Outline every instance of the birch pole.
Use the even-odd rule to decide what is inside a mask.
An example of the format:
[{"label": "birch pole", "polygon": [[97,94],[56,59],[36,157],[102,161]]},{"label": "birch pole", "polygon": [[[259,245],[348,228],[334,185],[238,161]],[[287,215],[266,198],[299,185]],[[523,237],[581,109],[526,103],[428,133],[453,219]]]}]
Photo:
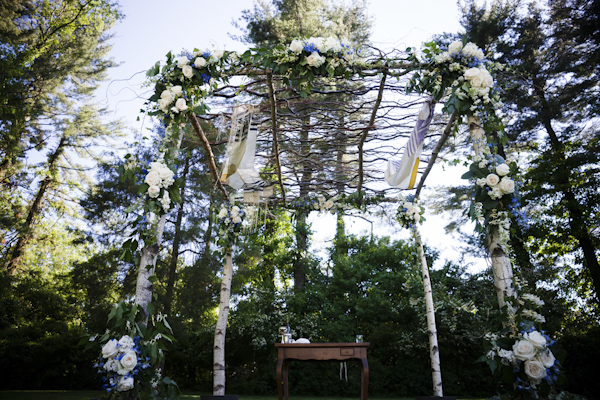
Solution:
[{"label": "birch pole", "polygon": [[[505,250],[500,239],[499,231],[496,229],[488,236],[487,241],[488,249],[491,259],[494,280],[494,284],[500,308],[505,305],[505,297],[512,297],[516,295],[516,291],[512,285],[513,279],[513,273],[510,259]],[[468,120],[470,134],[473,142],[473,147],[476,155],[480,154],[486,145],[486,141],[483,129],[479,117],[475,116],[471,116]]]},{"label": "birch pole", "polygon": [[[135,303],[141,307],[143,322],[146,323],[148,316],[148,306],[152,299],[152,289],[153,285],[150,279],[154,274],[160,246],[167,216],[164,213],[159,220],[156,229],[156,241],[154,244],[145,246],[141,251],[140,264],[137,277],[135,299]],[[183,132],[180,130],[175,151],[175,157],[177,156],[183,137]],[[150,218],[152,222],[156,215],[151,214]]]},{"label": "birch pole", "polygon": [[214,335],[213,360],[213,396],[225,396],[225,383],[226,379],[225,372],[225,341],[228,315],[230,306],[231,286],[233,271],[231,249],[229,248],[226,253],[222,279],[220,295],[219,312]]},{"label": "birch pole", "polygon": [[417,247],[421,263],[421,270],[424,288],[426,308],[427,326],[429,341],[431,366],[433,385],[433,390],[434,396],[439,397],[443,396],[441,369],[439,354],[439,350],[437,338],[437,331],[435,319],[435,312],[432,293],[432,289],[427,262],[425,255],[421,238],[417,227],[415,225],[413,232]]}]

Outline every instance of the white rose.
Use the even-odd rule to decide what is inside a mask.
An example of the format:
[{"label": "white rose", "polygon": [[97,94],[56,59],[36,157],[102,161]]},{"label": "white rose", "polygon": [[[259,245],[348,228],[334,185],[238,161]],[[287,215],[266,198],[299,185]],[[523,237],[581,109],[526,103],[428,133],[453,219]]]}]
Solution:
[{"label": "white rose", "polygon": [[206,64],[206,59],[205,59],[202,57],[197,57],[194,62],[194,64],[197,68],[201,68],[205,66]]},{"label": "white rose", "polygon": [[179,98],[175,103],[175,107],[180,111],[184,111],[188,109],[186,102],[184,98]]},{"label": "white rose", "polygon": [[525,361],[524,370],[525,374],[535,381],[536,384],[541,382],[541,381],[546,375],[546,369],[542,363],[538,361],[533,360]]},{"label": "white rose", "polygon": [[510,167],[506,164],[504,163],[497,166],[496,167],[496,172],[499,176],[503,176],[507,175],[510,171]]},{"label": "white rose", "polygon": [[415,223],[416,222],[420,222],[421,218],[421,215],[419,213],[415,213],[414,216]]},{"label": "white rose", "polygon": [[293,40],[290,45],[289,48],[290,51],[297,54],[301,53],[304,47],[304,45],[302,41],[298,40]]},{"label": "white rose", "polygon": [[451,43],[448,48],[448,53],[450,54],[454,54],[459,52],[462,50],[463,46],[461,41],[455,41]]},{"label": "white rose", "polygon": [[536,349],[543,349],[546,345],[546,339],[541,333],[537,331],[532,331],[534,332],[528,333],[526,337],[533,345]]},{"label": "white rose", "polygon": [[164,90],[161,94],[161,99],[164,99],[169,101],[169,102],[173,101],[175,96],[173,92],[172,91],[167,89],[168,90]]},{"label": "white rose", "polygon": [[145,180],[143,181],[146,183],[150,186],[160,186],[162,180],[157,170],[151,170],[146,176]]},{"label": "white rose", "polygon": [[321,37],[312,37],[307,40],[307,43],[312,44],[314,45],[317,50],[322,50],[324,46],[324,39]]},{"label": "white rose", "polygon": [[167,111],[170,105],[172,100],[171,100],[164,98],[160,98],[158,102],[159,109],[165,112]]},{"label": "white rose", "polygon": [[546,350],[546,351],[541,353],[538,357],[539,361],[547,368],[549,368],[553,366],[555,362],[555,357],[551,351],[550,350]]},{"label": "white rose", "polygon": [[469,42],[465,46],[462,50],[463,53],[469,56],[475,57],[479,60],[483,60],[484,56],[483,52],[478,46],[473,43]]},{"label": "white rose", "polygon": [[472,87],[478,88],[483,86],[485,77],[484,76],[483,71],[485,71],[481,69],[476,67],[474,67],[467,69],[464,73],[464,78],[468,80]]},{"label": "white rose", "polygon": [[241,217],[239,215],[232,217],[232,222],[236,224],[241,223],[242,221]]},{"label": "white rose", "polygon": [[182,95],[183,91],[182,86],[178,85],[175,85],[169,89],[173,94],[173,95],[177,97],[181,95]]},{"label": "white rose", "polygon": [[112,339],[107,342],[106,342],[102,348],[102,355],[104,358],[108,358],[113,357],[118,353],[118,345],[117,347],[118,342],[116,339]]},{"label": "white rose", "polygon": [[130,350],[134,347],[135,343],[133,339],[129,336],[128,335],[124,335],[119,341],[119,350],[122,352],[126,352]]},{"label": "white rose", "polygon": [[190,61],[187,57],[188,56],[182,56],[177,59],[177,65],[180,69],[181,68],[186,65],[188,65]]},{"label": "white rose", "polygon": [[327,51],[331,50],[335,52],[340,52],[342,49],[340,41],[336,38],[331,36],[325,40],[323,47],[323,51]]},{"label": "white rose", "polygon": [[488,174],[486,178],[486,182],[488,186],[493,187],[497,185],[499,183],[500,179],[496,174]]},{"label": "white rose", "polygon": [[126,353],[125,353],[121,359],[120,362],[121,369],[120,367],[117,372],[120,375],[125,375],[129,372],[133,370],[137,364],[137,357],[135,353],[136,352],[130,351]]},{"label": "white rose", "polygon": [[134,385],[134,378],[132,377],[121,377],[118,382],[117,385],[117,391],[122,392],[124,392],[133,389]]},{"label": "white rose", "polygon": [[317,53],[319,52],[313,51],[310,56],[307,57],[306,61],[309,66],[317,67],[317,68],[321,66],[324,62],[326,58],[324,58]]},{"label": "white rose", "polygon": [[505,194],[509,194],[514,193],[515,189],[515,185],[514,181],[510,178],[505,176],[506,177],[503,177],[498,186],[503,193]]},{"label": "white rose", "polygon": [[169,180],[173,178],[174,174],[174,172],[165,165],[163,165],[158,169],[156,171],[162,180]]},{"label": "white rose", "polygon": [[535,355],[536,351],[533,343],[528,340],[520,340],[513,345],[513,353],[515,357],[520,360],[524,361],[532,359]]},{"label": "white rose", "polygon": [[187,78],[192,78],[193,76],[193,70],[191,66],[190,65],[186,65],[182,67],[182,71],[183,75]]},{"label": "white rose", "polygon": [[148,193],[149,197],[153,198],[157,198],[159,196],[160,192],[160,187],[158,186],[150,186],[148,189]]},{"label": "white rose", "polygon": [[221,208],[220,213],[219,211],[218,218],[220,219],[225,218],[228,214],[227,209],[225,208]]}]

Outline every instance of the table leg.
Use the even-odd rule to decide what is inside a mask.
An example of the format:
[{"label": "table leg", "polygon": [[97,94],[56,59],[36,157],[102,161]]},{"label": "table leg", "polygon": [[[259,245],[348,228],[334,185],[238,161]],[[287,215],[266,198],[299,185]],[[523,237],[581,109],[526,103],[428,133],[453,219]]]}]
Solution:
[{"label": "table leg", "polygon": [[367,400],[368,398],[368,390],[369,374],[369,370],[368,363],[366,358],[361,358],[361,400]]},{"label": "table leg", "polygon": [[282,369],[283,361],[280,357],[277,362],[276,371],[276,378],[278,390],[278,398],[279,400],[283,400],[282,383],[283,385],[282,376]]},{"label": "table leg", "polygon": [[289,400],[289,393],[288,378],[289,364],[289,360],[285,360],[283,366],[283,384],[284,398],[285,400]]}]

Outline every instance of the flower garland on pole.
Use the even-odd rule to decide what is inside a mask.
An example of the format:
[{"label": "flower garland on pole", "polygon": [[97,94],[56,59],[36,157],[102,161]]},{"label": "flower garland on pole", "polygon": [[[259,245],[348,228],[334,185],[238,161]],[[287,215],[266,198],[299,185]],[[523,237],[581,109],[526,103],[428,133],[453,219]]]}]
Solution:
[{"label": "flower garland on pole", "polygon": [[503,66],[486,61],[482,50],[472,43],[454,41],[444,51],[434,42],[425,44],[423,61],[414,55],[413,60],[421,62],[426,68],[415,72],[407,90],[430,94],[437,100],[447,97],[442,111],[468,117],[469,129],[475,153],[468,171],[462,177],[471,181],[473,185],[473,200],[467,212],[475,222],[477,231],[485,237],[492,260],[492,267],[499,305],[503,313],[502,332],[487,335],[486,354],[479,360],[488,362],[492,372],[498,368],[498,358],[510,387],[510,398],[546,398],[556,380],[559,365],[549,348],[555,342],[537,328],[536,324],[545,322],[544,317],[531,309],[532,304],[538,307],[544,304],[536,296],[525,293],[518,297],[515,285],[510,259],[507,253],[510,236],[511,215],[523,226],[527,224],[526,217],[520,210],[520,201],[517,163],[505,160],[493,152],[493,146],[487,144],[485,130],[496,131],[502,134],[503,124],[494,111],[501,106],[500,93],[494,82],[494,73]]}]

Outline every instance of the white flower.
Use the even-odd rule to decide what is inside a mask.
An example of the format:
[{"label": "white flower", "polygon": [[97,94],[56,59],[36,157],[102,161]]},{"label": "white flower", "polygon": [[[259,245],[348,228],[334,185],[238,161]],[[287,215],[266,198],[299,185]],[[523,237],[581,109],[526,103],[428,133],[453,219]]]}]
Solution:
[{"label": "white flower", "polygon": [[159,109],[163,111],[163,112],[167,112],[171,103],[172,100],[171,100],[164,98],[160,98],[158,102]]},{"label": "white flower", "polygon": [[118,353],[118,345],[117,347],[118,342],[116,339],[112,339],[105,343],[105,344],[102,348],[102,355],[104,358],[108,358],[113,357]]},{"label": "white flower", "polygon": [[505,163],[499,165],[495,167],[496,172],[499,176],[503,176],[507,175],[510,171],[510,167]]},{"label": "white flower", "polygon": [[536,351],[534,346],[532,342],[528,340],[518,340],[513,346],[513,350],[514,356],[518,359],[523,361],[532,359],[535,355]]},{"label": "white flower", "polygon": [[334,203],[330,198],[329,200],[327,200],[324,204],[325,208],[330,209],[333,207]]},{"label": "white flower", "polygon": [[144,182],[150,186],[160,186],[162,182],[162,180],[158,171],[154,170],[151,169],[149,173],[146,176]]},{"label": "white flower", "polygon": [[499,183],[500,179],[496,174],[488,174],[486,178],[486,182],[488,186],[493,187],[497,185]]},{"label": "white flower", "polygon": [[111,358],[106,361],[103,368],[107,371],[112,372],[117,372],[119,366],[119,362],[113,358]]},{"label": "white flower", "polygon": [[490,88],[493,84],[493,79],[489,72],[484,68],[473,67],[468,69],[464,73],[464,78],[468,80],[472,87],[477,88]]},{"label": "white flower", "polygon": [[321,37],[312,37],[305,41],[309,44],[313,44],[317,50],[323,50],[324,44],[324,39]]},{"label": "white flower", "polygon": [[546,350],[538,355],[538,360],[547,368],[549,368],[553,366],[555,362],[555,357],[551,351],[550,350]]},{"label": "white flower", "polygon": [[161,99],[164,99],[168,101],[169,103],[173,101],[175,97],[175,95],[172,91],[167,89],[168,90],[164,90],[161,94]]},{"label": "white flower", "polygon": [[415,213],[414,216],[415,223],[416,222],[420,222],[421,218],[421,215],[419,213]]},{"label": "white flower", "polygon": [[492,190],[489,191],[488,194],[491,199],[500,199],[504,194],[500,188],[496,186],[497,187],[493,187]]},{"label": "white flower", "polygon": [[299,54],[301,53],[304,47],[303,42],[299,40],[293,40],[290,45],[289,48],[290,51],[294,53]]},{"label": "white flower", "polygon": [[340,41],[337,38],[330,36],[325,41],[323,45],[323,51],[327,52],[327,51],[331,50],[335,52],[340,52],[342,49]]},{"label": "white flower", "polygon": [[118,382],[117,385],[117,391],[122,392],[127,391],[133,389],[134,385],[134,378],[132,377],[121,377]]},{"label": "white flower", "polygon": [[[434,56],[434,62],[438,64],[452,60],[451,59],[448,51],[441,54]],[[454,70],[458,64],[457,64],[454,63],[449,66],[450,70]]]},{"label": "white flower", "polygon": [[137,357],[135,352],[131,351],[125,353],[122,358],[121,357],[120,364],[121,368],[118,369],[117,373],[121,375],[125,375],[129,372],[133,370],[137,364]]},{"label": "white flower", "polygon": [[540,383],[542,378],[546,377],[546,369],[544,365],[539,361],[531,360],[527,360],[525,363],[524,370],[525,374],[531,378],[536,384]]},{"label": "white flower", "polygon": [[168,191],[165,190],[163,196],[160,201],[164,211],[166,212],[169,210],[171,202],[170,196],[168,192]]},{"label": "white flower", "polygon": [[546,345],[546,339],[540,332],[536,331],[532,331],[526,335],[526,339],[530,341],[536,349],[543,349]]},{"label": "white flower", "polygon": [[508,350],[504,349],[500,349],[498,352],[498,355],[502,358],[511,363],[515,362],[515,356],[513,352],[513,351]]},{"label": "white flower", "polygon": [[515,189],[515,182],[510,178],[506,176],[501,179],[501,180],[498,185],[501,191],[505,194],[509,194],[514,193]]},{"label": "white flower", "polygon": [[216,60],[218,60],[222,58],[224,54],[224,51],[222,50],[215,50],[212,55],[211,57],[212,57]]},{"label": "white flower", "polygon": [[487,180],[484,178],[479,178],[476,180],[476,184],[480,187],[484,187],[487,183]]},{"label": "white flower", "polygon": [[176,85],[168,89],[177,97],[179,97],[183,92],[182,86],[178,85]]},{"label": "white flower", "polygon": [[535,295],[527,293],[526,293],[521,296],[521,297],[526,300],[530,301],[537,305],[539,307],[543,306],[545,303],[545,302]]},{"label": "white flower", "polygon": [[184,111],[188,109],[188,107],[184,98],[179,98],[175,103],[175,107],[180,111]]},{"label": "white flower", "polygon": [[156,198],[159,196],[160,192],[160,187],[158,186],[150,186],[148,189],[148,194],[150,198]]},{"label": "white flower", "polygon": [[231,214],[232,218],[238,216],[240,210],[238,206],[233,206],[231,210]]},{"label": "white flower", "polygon": [[194,62],[195,67],[197,68],[201,68],[205,66],[206,64],[206,59],[205,59],[202,57],[197,57]]},{"label": "white flower", "polygon": [[124,335],[119,341],[119,351],[123,353],[128,351],[132,349],[133,348],[135,344],[133,339],[129,336],[128,335]]},{"label": "white flower", "polygon": [[306,58],[306,61],[309,66],[317,67],[317,68],[321,66],[325,61],[325,58],[319,55],[318,52],[315,51],[311,53],[311,55]]},{"label": "white flower", "polygon": [[232,218],[232,222],[236,224],[241,223],[242,221],[241,217],[238,215],[237,215]]},{"label": "white flower", "polygon": [[177,59],[177,65],[180,69],[181,68],[186,65],[188,65],[190,61],[187,56],[182,56]]},{"label": "white flower", "polygon": [[459,52],[462,50],[463,46],[461,41],[455,41],[451,43],[448,48],[448,53],[450,54],[454,54]]},{"label": "white flower", "polygon": [[191,66],[189,65],[184,65],[182,68],[182,72],[185,77],[188,78],[192,78],[193,76],[193,70]]},{"label": "white flower", "polygon": [[483,52],[478,46],[473,43],[470,42],[466,44],[462,50],[463,54],[477,58],[479,60],[483,60],[484,56]]},{"label": "white flower", "polygon": [[223,207],[220,211],[218,215],[218,218],[221,219],[225,218],[228,214],[227,209]]}]

